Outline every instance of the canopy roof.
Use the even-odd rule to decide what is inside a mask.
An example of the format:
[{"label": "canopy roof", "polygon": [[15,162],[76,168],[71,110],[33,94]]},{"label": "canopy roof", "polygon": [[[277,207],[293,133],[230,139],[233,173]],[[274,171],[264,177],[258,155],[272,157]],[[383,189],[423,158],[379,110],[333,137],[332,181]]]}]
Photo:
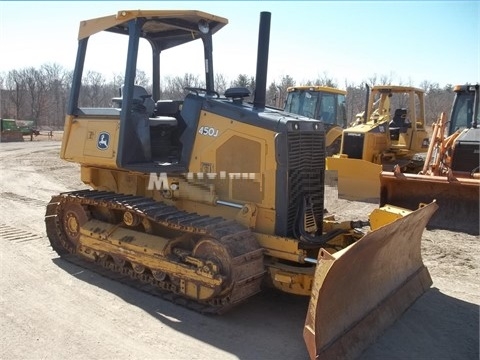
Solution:
[{"label": "canopy roof", "polygon": [[372,90],[377,90],[380,92],[390,92],[397,93],[408,92],[412,91],[418,93],[424,93],[425,91],[419,88],[411,87],[412,86],[391,85],[376,85],[372,87]]},{"label": "canopy roof", "polygon": [[348,93],[344,90],[326,86],[311,85],[313,86],[304,85],[300,85],[302,86],[296,86],[288,87],[287,90],[289,92],[293,92],[297,90],[304,91],[309,91],[322,92],[340,94],[345,95]]},{"label": "canopy roof", "polygon": [[80,40],[102,31],[107,31],[125,34],[128,34],[128,22],[133,19],[141,18],[145,18],[146,20],[142,27],[142,37],[155,42],[162,50],[170,48],[199,38],[199,33],[198,24],[200,20],[204,20],[209,24],[212,34],[216,32],[228,23],[227,19],[200,11],[192,10],[121,10],[114,15],[81,21],[79,31],[78,39]]}]

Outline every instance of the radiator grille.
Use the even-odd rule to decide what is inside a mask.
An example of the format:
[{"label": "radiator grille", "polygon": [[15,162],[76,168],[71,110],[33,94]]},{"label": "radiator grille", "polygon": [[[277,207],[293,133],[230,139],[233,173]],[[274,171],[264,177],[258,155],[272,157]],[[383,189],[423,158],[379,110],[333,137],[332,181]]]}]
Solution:
[{"label": "radiator grille", "polygon": [[288,205],[286,215],[287,235],[292,236],[299,207],[302,202],[305,195],[309,195],[313,204],[314,213],[320,230],[322,225],[324,204],[324,183],[325,155],[324,132],[290,132],[287,134],[288,150],[288,163],[287,167],[288,185]]},{"label": "radiator grille", "polygon": [[358,159],[363,159],[364,134],[354,133],[345,133],[343,146],[342,151],[343,154],[347,154],[349,158]]},{"label": "radiator grille", "polygon": [[479,148],[478,144],[472,143],[457,143],[455,147],[454,154],[452,161],[452,170],[455,171],[471,172],[477,170],[480,165],[479,156]]}]

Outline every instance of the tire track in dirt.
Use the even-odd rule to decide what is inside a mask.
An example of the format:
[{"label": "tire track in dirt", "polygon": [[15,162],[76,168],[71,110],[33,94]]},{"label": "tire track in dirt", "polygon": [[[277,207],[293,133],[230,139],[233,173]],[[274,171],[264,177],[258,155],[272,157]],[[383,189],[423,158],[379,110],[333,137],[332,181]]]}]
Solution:
[{"label": "tire track in dirt", "polygon": [[17,201],[31,205],[41,207],[45,207],[47,204],[47,202],[34,198],[23,196],[22,195],[10,192],[4,192],[0,193],[0,198],[10,200]]},{"label": "tire track in dirt", "polygon": [[44,235],[35,234],[31,232],[5,224],[0,224],[0,238],[7,240],[13,243],[21,243],[34,241],[39,240],[44,240]]}]

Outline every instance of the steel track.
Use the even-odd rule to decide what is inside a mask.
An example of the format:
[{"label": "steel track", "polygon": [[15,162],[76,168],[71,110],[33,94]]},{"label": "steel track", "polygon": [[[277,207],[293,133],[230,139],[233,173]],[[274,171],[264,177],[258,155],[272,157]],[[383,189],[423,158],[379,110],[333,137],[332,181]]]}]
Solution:
[{"label": "steel track", "polygon": [[[218,217],[203,216],[183,211],[164,203],[140,196],[126,195],[103,191],[83,190],[59,194],[53,197],[47,207],[45,219],[47,232],[52,248],[64,259],[72,263],[122,283],[201,313],[223,313],[248,298],[260,291],[260,286],[265,272],[263,264],[263,252],[251,231],[234,221]],[[237,269],[242,269],[235,277],[230,291],[207,301],[199,301],[185,297],[180,293],[177,285],[167,280],[163,281],[156,280],[150,272],[139,274],[134,271],[128,262],[120,266],[111,259],[99,258],[95,261],[88,261],[77,253],[76,248],[67,239],[62,223],[62,208],[66,205],[72,203],[78,204],[87,209],[103,207],[110,210],[134,213],[141,218],[147,218],[150,222],[185,234],[196,235],[203,235],[213,238],[223,245],[233,257],[232,265],[233,273]]]}]

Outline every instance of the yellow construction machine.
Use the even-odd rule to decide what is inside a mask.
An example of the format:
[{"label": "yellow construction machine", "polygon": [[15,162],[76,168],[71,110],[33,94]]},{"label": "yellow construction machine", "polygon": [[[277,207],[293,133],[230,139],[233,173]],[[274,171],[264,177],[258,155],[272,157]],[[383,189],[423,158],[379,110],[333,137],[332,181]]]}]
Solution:
[{"label": "yellow construction machine", "polygon": [[[286,111],[265,107],[269,36],[271,13],[262,12],[260,18],[256,81],[257,87],[252,104],[243,100],[250,95],[246,88],[229,88],[222,96],[215,91],[211,36],[227,24],[227,19],[199,11],[124,10],[113,15],[80,22],[77,54],[60,155],[62,159],[80,164],[82,181],[91,188],[54,195],[46,209],[46,229],[52,248],[65,259],[128,283],[202,313],[222,313],[258,293],[265,283],[291,294],[311,296],[305,324],[304,337],[311,357],[354,358],[367,346],[431,285],[431,278],[421,259],[420,245],[423,229],[438,205],[433,203],[413,211],[387,206],[377,209],[360,221],[338,221],[324,215],[325,134],[321,120],[294,117]],[[92,108],[82,105],[82,77],[88,40],[105,31],[127,39],[125,76],[119,97],[113,99],[113,107]],[[203,54],[197,60],[205,66],[205,88],[188,88],[184,99],[160,99],[160,55],[172,48],[197,41],[203,45]],[[134,83],[140,41],[152,46],[152,94]],[[190,51],[186,67],[196,58]],[[115,56],[123,56],[119,48]]]},{"label": "yellow construction machine", "polygon": [[443,112],[434,125],[430,144],[422,170],[417,174],[403,174],[397,169],[392,172],[381,172],[381,204],[389,203],[408,208],[416,208],[419,202],[428,202],[435,198],[441,209],[432,218],[428,225],[430,227],[479,234],[480,162],[480,144],[479,85],[455,85],[455,96],[449,121]]},{"label": "yellow construction machine", "polygon": [[324,86],[295,86],[287,88],[287,95],[284,110],[291,113],[301,115],[310,118],[320,120],[323,122],[326,135],[325,141],[326,155],[329,156],[339,153],[340,149],[342,130],[347,127],[346,108],[346,91],[340,89]]},{"label": "yellow construction machine", "polygon": [[340,153],[327,158],[327,170],[337,171],[339,197],[352,200],[378,202],[380,194],[380,184],[379,175],[382,170],[392,170],[395,165],[399,166],[403,172],[418,172],[423,164],[423,158],[418,155],[427,151],[429,140],[429,136],[425,128],[425,112],[424,91],[415,87],[402,86],[380,85],[367,90],[366,108],[364,112],[358,115],[356,120],[351,127],[343,130]]}]

